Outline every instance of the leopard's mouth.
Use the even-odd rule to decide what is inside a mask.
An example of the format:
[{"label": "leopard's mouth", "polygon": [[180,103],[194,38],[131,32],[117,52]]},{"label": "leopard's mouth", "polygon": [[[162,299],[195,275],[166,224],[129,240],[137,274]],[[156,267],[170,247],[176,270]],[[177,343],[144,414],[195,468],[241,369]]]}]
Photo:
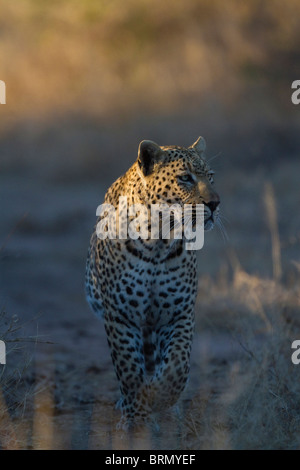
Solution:
[{"label": "leopard's mouth", "polygon": [[[212,230],[215,224],[217,216],[218,215],[213,212],[208,213],[210,214],[205,213],[204,216],[204,230],[207,231]],[[193,207],[192,226],[193,230],[195,230],[197,223],[197,219],[195,215],[194,209]]]},{"label": "leopard's mouth", "polygon": [[[203,222],[203,218],[202,221],[202,227],[203,227],[205,231],[209,231],[213,229],[216,222],[218,218],[218,210],[216,211],[205,210],[204,215],[204,225]],[[187,217],[188,221],[188,225],[194,232],[197,227],[197,223],[200,223],[199,219],[196,215],[196,211],[195,207],[193,207],[191,212],[189,213]],[[176,222],[174,217],[172,213],[171,215],[170,220],[170,231],[174,230],[174,228],[178,222],[179,221]],[[186,223],[186,220],[184,215],[181,220],[182,226],[182,228],[184,228]]]}]

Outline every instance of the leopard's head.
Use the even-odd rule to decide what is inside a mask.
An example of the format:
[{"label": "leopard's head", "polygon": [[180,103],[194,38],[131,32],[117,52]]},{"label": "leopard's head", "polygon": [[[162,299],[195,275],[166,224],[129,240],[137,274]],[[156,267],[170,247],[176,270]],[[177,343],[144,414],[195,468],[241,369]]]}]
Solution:
[{"label": "leopard's head", "polygon": [[175,146],[160,146],[154,142],[147,140],[142,141],[139,146],[138,157],[136,164],[138,173],[146,192],[148,201],[152,204],[160,203],[175,204],[190,204],[194,206],[197,204],[204,204],[204,230],[211,230],[219,215],[219,211],[220,197],[214,188],[213,171],[206,160],[205,155],[206,144],[203,137],[199,137],[195,143],[187,148]]}]

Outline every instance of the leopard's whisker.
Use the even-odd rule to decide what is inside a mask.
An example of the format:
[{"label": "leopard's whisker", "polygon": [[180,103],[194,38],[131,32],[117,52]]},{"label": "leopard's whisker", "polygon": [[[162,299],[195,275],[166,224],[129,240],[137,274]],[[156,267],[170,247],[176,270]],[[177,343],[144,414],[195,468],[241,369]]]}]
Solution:
[{"label": "leopard's whisker", "polygon": [[219,152],[215,155],[211,157],[207,160],[207,163],[209,163],[215,159],[221,156],[222,154],[221,150],[220,152]]},{"label": "leopard's whisker", "polygon": [[224,242],[227,242],[229,239],[229,237],[226,229],[220,217],[219,216],[216,220],[216,225],[218,228],[222,236]]}]

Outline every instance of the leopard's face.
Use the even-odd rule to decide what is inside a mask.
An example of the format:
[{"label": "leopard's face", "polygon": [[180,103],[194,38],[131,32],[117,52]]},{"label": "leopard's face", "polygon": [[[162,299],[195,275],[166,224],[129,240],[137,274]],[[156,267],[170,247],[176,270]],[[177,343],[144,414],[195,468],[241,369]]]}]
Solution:
[{"label": "leopard's face", "polygon": [[215,221],[218,220],[220,199],[214,188],[213,171],[209,166],[204,157],[205,143],[203,138],[199,138],[195,144],[189,148],[175,147],[160,147],[149,141],[143,141],[140,146],[138,162],[141,176],[151,203],[166,203],[170,205],[175,204],[183,205],[188,204],[194,206],[197,204],[204,204],[204,226],[205,230],[211,230],[214,226]]}]

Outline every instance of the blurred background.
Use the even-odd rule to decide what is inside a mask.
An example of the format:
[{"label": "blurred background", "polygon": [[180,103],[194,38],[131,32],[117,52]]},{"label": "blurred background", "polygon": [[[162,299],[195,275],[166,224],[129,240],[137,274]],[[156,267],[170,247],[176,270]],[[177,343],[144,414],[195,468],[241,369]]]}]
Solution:
[{"label": "blurred background", "polygon": [[[112,439],[114,422],[113,402],[118,393],[102,326],[91,314],[84,298],[85,259],[97,207],[101,203],[106,190],[136,159],[139,142],[146,138],[163,145],[190,146],[201,134],[206,138],[208,156],[214,169],[228,241],[217,229],[205,235],[204,249],[199,253],[199,297],[197,307],[198,325],[194,356],[194,372],[188,404],[187,423],[181,434],[181,448],[298,447],[299,411],[295,401],[295,365],[287,378],[290,367],[290,343],[297,336],[299,321],[299,243],[300,106],[291,104],[292,82],[300,78],[300,4],[298,0],[283,0],[241,2],[237,0],[151,0],[20,0],[13,2],[1,1],[0,33],[0,79],[6,82],[6,105],[0,105],[0,193],[1,197],[0,254],[0,299],[3,319],[0,334],[7,342],[9,354],[5,371],[2,375],[3,401],[10,411],[6,416],[6,431],[0,435],[2,448],[104,448],[122,445]],[[264,383],[256,394],[256,403],[250,400],[248,383],[243,374],[246,366],[252,380],[257,371],[257,361],[268,369],[281,363],[273,395],[263,394],[271,386]],[[239,337],[249,331],[256,348],[263,343],[269,346],[255,361],[248,334],[246,344]],[[211,414],[211,395],[222,408],[231,406],[232,412]],[[284,343],[280,361],[273,358],[274,337],[283,331],[287,334],[275,344],[276,355]],[[283,383],[292,399],[284,404],[287,415],[282,416]],[[267,404],[279,413],[266,418]],[[254,432],[258,425],[265,430],[266,439]],[[241,405],[247,423],[245,434],[240,411]],[[277,427],[279,432],[272,441],[269,431]],[[265,380],[276,380],[265,372]],[[199,419],[191,426],[191,416]]]}]

